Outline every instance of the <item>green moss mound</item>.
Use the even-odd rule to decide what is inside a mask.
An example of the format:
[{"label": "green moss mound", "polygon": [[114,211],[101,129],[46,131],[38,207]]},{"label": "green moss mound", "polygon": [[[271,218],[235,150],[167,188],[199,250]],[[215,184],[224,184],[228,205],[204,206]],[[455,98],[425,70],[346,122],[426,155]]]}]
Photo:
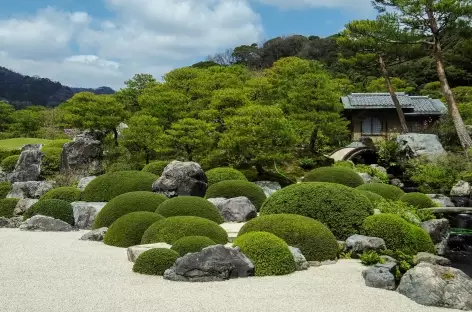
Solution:
[{"label": "green moss mound", "polygon": [[136,212],[132,212],[122,216],[112,223],[104,237],[104,243],[108,245],[119,247],[128,247],[140,244],[141,239],[145,231],[154,223],[160,220],[164,219],[164,217],[153,212],[141,211]]},{"label": "green moss mound", "polygon": [[96,178],[89,183],[82,194],[82,200],[90,202],[107,202],[120,195],[125,193],[137,191],[152,191],[152,185],[158,177],[152,173],[137,171],[119,171],[105,174]]},{"label": "green moss mound", "polygon": [[370,191],[360,190],[359,190],[362,194],[369,198],[369,199],[373,204],[377,204],[375,203],[385,200],[381,195],[375,193]]},{"label": "green moss mound", "polygon": [[176,251],[170,249],[162,248],[155,248],[144,252],[138,256],[134,265],[133,266],[133,271],[137,273],[149,275],[157,275],[162,276],[166,270],[173,266],[179,255]]},{"label": "green moss mound", "polygon": [[188,237],[183,237],[175,241],[171,248],[173,250],[179,253],[180,256],[184,256],[188,253],[192,253],[201,251],[205,247],[216,245],[214,241],[207,237],[203,236],[186,236]]},{"label": "green moss mound", "polygon": [[430,198],[426,195],[422,193],[417,192],[413,192],[411,193],[407,193],[402,196],[399,200],[405,202],[410,205],[419,209],[435,207],[435,205],[431,198]]},{"label": "green moss mound", "polygon": [[380,183],[368,183],[370,184],[365,184],[357,187],[358,190],[369,191],[377,194],[381,196],[386,199],[393,200],[399,200],[405,193],[398,187],[391,185]]},{"label": "green moss mound", "polygon": [[251,182],[239,180],[225,180],[212,185],[208,188],[206,193],[205,198],[219,198],[217,197],[231,198],[243,196],[246,197],[253,203],[257,210],[259,210],[266,197],[263,191],[260,187],[255,184]]},{"label": "green moss mound", "polygon": [[6,197],[11,190],[12,186],[11,183],[7,182],[0,182],[0,199],[2,199]]},{"label": "green moss mound", "polygon": [[200,197],[192,196],[183,196],[179,197],[175,197],[167,200],[160,204],[155,212],[167,217],[180,216],[195,216],[205,218],[220,224],[224,222],[224,220],[219,211],[212,203],[205,199]]},{"label": "green moss mound", "polygon": [[7,157],[1,161],[0,166],[4,172],[10,173],[13,172],[20,156],[18,155],[13,155],[8,157]]},{"label": "green moss mound", "polygon": [[65,144],[73,141],[69,140],[70,139],[58,139],[53,141],[52,141],[44,145],[44,148],[60,148],[62,149]]},{"label": "green moss mound", "polygon": [[222,181],[233,180],[238,180],[247,181],[247,179],[242,172],[233,168],[227,167],[220,167],[218,168],[214,168],[210,170],[205,173],[208,179],[208,185],[212,185]]},{"label": "green moss mound", "polygon": [[108,227],[116,220],[122,216],[132,212],[142,211],[155,212],[161,203],[167,200],[167,197],[161,194],[144,191],[139,191],[135,192],[131,192],[120,195],[114,198],[103,207],[97,215],[92,228],[97,229],[103,227]]},{"label": "green moss mound", "polygon": [[305,182],[292,185],[278,191],[266,200],[260,211],[261,215],[284,214],[296,214],[312,218],[321,222],[326,225],[330,229],[337,239],[343,240],[354,234],[358,234],[365,218],[373,213],[374,206],[369,199],[357,190],[340,184],[316,182]]},{"label": "green moss mound", "polygon": [[20,199],[12,198],[9,198],[5,199],[0,199],[0,217],[10,218],[13,217],[13,213],[16,206],[19,200]]},{"label": "green moss mound", "polygon": [[408,222],[398,215],[390,214],[380,214],[367,217],[363,224],[363,234],[384,239],[387,249],[401,251],[408,254],[413,255],[417,254],[419,252],[428,252],[435,253],[435,248],[433,242],[427,233],[419,227]]},{"label": "green moss mound", "polygon": [[142,238],[142,244],[165,242],[169,244],[172,244],[180,238],[188,236],[204,236],[211,239],[218,244],[226,244],[228,241],[228,237],[227,232],[216,223],[205,218],[190,216],[178,216],[176,217],[170,217],[155,223],[147,229]]},{"label": "green moss mound", "polygon": [[61,159],[62,147],[44,147],[40,150],[44,155],[41,161],[41,175],[48,177],[52,176],[58,173],[60,169]]},{"label": "green moss mound", "polygon": [[24,214],[24,220],[28,219],[36,215],[42,215],[52,217],[56,219],[59,219],[72,225],[74,225],[74,220],[73,209],[70,203],[62,200],[56,199],[48,199],[46,200],[41,200],[36,203],[29,208]]},{"label": "green moss mound", "polygon": [[161,176],[165,168],[169,163],[168,161],[153,161],[145,166],[142,170],[142,171],[147,172],[154,174],[159,177],[160,176]]},{"label": "green moss mound", "polygon": [[256,276],[283,275],[293,273],[296,269],[294,258],[285,241],[271,233],[265,232],[250,232],[236,238],[234,242],[233,246],[238,246],[243,254],[244,254],[253,262]]},{"label": "green moss mound", "polygon": [[336,183],[344,185],[351,187],[356,187],[365,184],[363,180],[354,170],[344,167],[321,167],[308,172],[304,178],[304,182],[325,182]]},{"label": "green moss mound", "polygon": [[80,190],[74,187],[58,187],[60,188],[53,189],[44,194],[41,198],[41,200],[52,199],[57,199],[65,201],[71,203],[80,200],[81,192]]},{"label": "green moss mound", "polygon": [[336,238],[328,228],[319,221],[303,216],[291,214],[277,214],[275,215],[267,215],[258,217],[247,222],[241,229],[237,235],[240,236],[250,232],[268,232],[273,234],[284,240],[288,245],[299,248],[308,261],[317,261],[336,260],[338,249],[338,244]]}]

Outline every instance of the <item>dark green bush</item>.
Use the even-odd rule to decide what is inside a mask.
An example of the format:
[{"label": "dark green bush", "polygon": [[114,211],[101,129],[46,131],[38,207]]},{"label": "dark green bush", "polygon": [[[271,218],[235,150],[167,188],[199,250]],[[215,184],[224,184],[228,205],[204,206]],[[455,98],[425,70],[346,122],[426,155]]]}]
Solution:
[{"label": "dark green bush", "polygon": [[167,269],[171,268],[180,255],[174,250],[163,248],[155,248],[146,251],[139,255],[133,267],[133,271],[137,273],[149,275],[158,275],[162,276]]},{"label": "dark green bush", "polygon": [[246,197],[253,203],[257,210],[259,210],[266,197],[263,191],[260,187],[255,184],[251,182],[239,180],[225,180],[212,185],[208,188],[206,193],[205,198],[219,198],[217,197],[231,198],[243,196]]},{"label": "dark green bush", "polygon": [[188,253],[192,253],[201,251],[205,247],[216,245],[214,241],[207,237],[203,236],[186,236],[188,237],[183,237],[175,241],[172,246],[171,249],[179,253],[180,256],[184,256]]},{"label": "dark green bush", "polygon": [[410,205],[419,209],[424,208],[430,208],[435,206],[435,205],[431,198],[424,194],[422,193],[415,192],[411,193],[407,193],[402,196],[399,200],[405,202]]},{"label": "dark green bush", "polygon": [[304,179],[305,182],[326,182],[342,184],[351,187],[356,187],[365,183],[363,180],[354,170],[344,167],[321,167],[311,171],[307,173]]},{"label": "dark green bush", "polygon": [[247,181],[247,179],[242,172],[233,168],[227,167],[218,167],[220,168],[215,168],[210,170],[205,173],[207,177],[209,186],[217,183],[222,181],[233,180],[240,180]]},{"label": "dark green bush", "polygon": [[57,139],[51,142],[46,144],[43,148],[63,148],[64,144],[71,142],[71,140],[67,139]]},{"label": "dark green bush", "polygon": [[2,170],[8,173],[9,173],[13,172],[20,156],[18,155],[15,155],[7,157],[1,161],[0,166]]},{"label": "dark green bush", "polygon": [[74,226],[74,219],[73,210],[71,204],[65,201],[57,199],[49,199],[45,200],[41,200],[36,203],[29,208],[24,214],[24,220],[28,219],[36,215],[42,215],[52,217],[61,220],[70,224]]},{"label": "dark green bush", "polygon": [[60,169],[61,159],[62,148],[56,147],[44,147],[40,150],[44,155],[41,162],[41,174],[46,177],[49,177],[54,175],[58,173]]},{"label": "dark green bush", "polygon": [[244,254],[253,262],[256,276],[282,275],[289,274],[295,271],[296,269],[294,258],[288,247],[287,243],[280,238],[271,233],[265,232],[250,232],[236,238],[234,242],[233,246],[238,246],[243,254]]},{"label": "dark green bush", "polygon": [[5,199],[0,199],[0,217],[10,218],[13,217],[13,212],[19,200],[20,199],[12,198],[7,198]]},{"label": "dark green bush", "polygon": [[353,169],[355,168],[355,164],[351,161],[336,161],[333,166],[336,167],[342,167],[346,168]]},{"label": "dark green bush", "polygon": [[2,199],[6,197],[11,190],[11,186],[12,187],[10,182],[0,182],[0,199]]},{"label": "dark green bush", "polygon": [[163,171],[165,168],[169,163],[169,161],[153,161],[145,166],[142,170],[142,171],[147,172],[154,174],[159,177],[160,176],[162,175]]},{"label": "dark green bush", "polygon": [[377,203],[386,200],[383,197],[375,193],[370,191],[360,190],[359,190],[362,194],[369,198],[370,201],[375,205]]},{"label": "dark green bush", "polygon": [[239,231],[238,236],[242,235],[249,232],[268,232],[273,234],[284,240],[289,245],[300,249],[302,253],[308,261],[319,261],[332,260],[336,259],[338,248],[338,244],[336,238],[328,228],[320,222],[311,218],[292,214],[277,214],[275,215],[266,215],[258,217],[247,222]]},{"label": "dark green bush", "polygon": [[104,243],[108,245],[119,247],[128,247],[140,244],[141,239],[145,231],[154,223],[160,220],[164,219],[164,217],[154,212],[142,211],[132,212],[122,216],[112,223],[104,237]]},{"label": "dark green bush", "polygon": [[44,194],[41,198],[41,200],[50,199],[58,199],[71,203],[80,200],[81,192],[78,188],[72,187],[58,187],[60,188],[53,189]]},{"label": "dark green bush", "polygon": [[393,250],[397,250],[413,256],[419,252],[428,252],[435,253],[435,248],[431,239],[427,233],[419,227],[408,222],[398,215],[381,213],[377,215],[370,216],[366,218],[363,224],[363,234],[384,239],[387,248]]},{"label": "dark green bush", "polygon": [[386,199],[391,200],[399,200],[405,193],[398,187],[391,185],[380,183],[371,183],[367,184],[364,184],[360,186],[357,187],[358,190],[370,191],[379,195]]},{"label": "dark green bush", "polygon": [[137,191],[152,191],[152,185],[158,177],[155,175],[147,172],[135,171],[120,171],[116,172],[108,173],[98,177],[90,182],[82,193],[82,200],[89,202],[107,202],[121,194]]},{"label": "dark green bush", "polygon": [[181,216],[195,216],[205,218],[215,222],[219,224],[225,222],[219,211],[212,203],[205,199],[200,197],[192,196],[179,196],[167,200],[161,203],[157,208],[156,212],[166,217]]},{"label": "dark green bush", "polygon": [[170,217],[155,223],[147,229],[142,238],[142,244],[165,242],[172,245],[177,240],[186,236],[204,236],[209,238],[218,244],[226,244],[228,241],[228,237],[227,232],[216,223],[205,218],[190,216],[179,216],[175,217]]},{"label": "dark green bush", "polygon": [[12,150],[8,149],[4,149],[0,148],[0,162],[4,159],[10,156],[15,155],[20,155],[21,153],[21,149],[16,149]]},{"label": "dark green bush", "polygon": [[352,235],[359,233],[362,224],[365,218],[373,213],[374,206],[369,199],[357,190],[340,184],[316,182],[306,182],[289,186],[275,193],[267,199],[261,209],[261,215],[280,214],[296,214],[301,215],[315,219],[325,224],[333,233],[337,239],[343,240]]},{"label": "dark green bush", "polygon": [[136,192],[131,192],[120,195],[114,198],[103,207],[97,215],[92,228],[97,229],[103,227],[108,227],[116,220],[122,216],[132,212],[142,211],[155,212],[158,206],[168,198],[163,195],[151,192],[141,191]]}]

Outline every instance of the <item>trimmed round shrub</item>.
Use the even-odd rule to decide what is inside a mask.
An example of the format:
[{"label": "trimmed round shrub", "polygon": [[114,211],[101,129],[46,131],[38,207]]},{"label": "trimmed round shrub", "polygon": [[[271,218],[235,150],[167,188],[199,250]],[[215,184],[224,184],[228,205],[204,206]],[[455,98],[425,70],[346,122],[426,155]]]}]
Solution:
[{"label": "trimmed round shrub", "polygon": [[121,194],[137,191],[152,191],[152,184],[156,181],[158,177],[152,173],[137,171],[119,171],[105,174],[96,178],[89,183],[82,194],[82,200],[89,202],[107,202]]},{"label": "trimmed round shrub", "polygon": [[65,201],[57,199],[49,199],[45,200],[41,200],[36,203],[29,208],[24,214],[24,220],[28,219],[36,215],[42,215],[52,217],[61,220],[70,224],[74,226],[74,220],[73,209],[71,204]]},{"label": "trimmed round shrub", "polygon": [[358,190],[369,191],[377,194],[381,196],[386,199],[393,200],[399,200],[405,193],[400,188],[395,186],[382,183],[368,183],[370,184],[365,184],[357,187]]},{"label": "trimmed round shrub", "polygon": [[307,173],[304,179],[304,182],[327,182],[341,184],[351,187],[356,187],[365,183],[363,180],[354,170],[344,167],[321,167],[311,171]]},{"label": "trimmed round shrub", "polygon": [[267,215],[258,217],[247,222],[239,231],[238,236],[244,235],[249,232],[268,232],[273,234],[284,240],[288,245],[299,248],[308,261],[319,261],[332,260],[336,259],[338,250],[338,244],[336,238],[328,228],[320,222],[311,218],[292,214],[278,214],[274,215]]},{"label": "trimmed round shrub", "polygon": [[355,164],[351,161],[337,161],[332,165],[335,167],[342,167],[346,168],[353,169],[355,168]]},{"label": "trimmed round shrub", "polygon": [[219,198],[217,197],[231,198],[243,196],[246,197],[253,203],[257,210],[259,210],[266,197],[263,191],[260,187],[255,184],[251,182],[239,180],[227,180],[219,182],[208,187],[205,198]]},{"label": "trimmed round shrub", "polygon": [[362,194],[369,198],[370,201],[374,204],[378,203],[377,202],[385,200],[381,195],[375,193],[370,191],[360,190],[359,190]]},{"label": "trimmed round shrub", "polygon": [[237,237],[232,246],[238,246],[243,254],[244,254],[253,262],[256,276],[282,275],[289,274],[295,271],[296,269],[294,258],[285,241],[271,233],[265,232],[250,232],[238,237]]},{"label": "trimmed round shrub", "polygon": [[265,202],[261,209],[261,215],[282,214],[297,214],[315,219],[323,223],[330,229],[337,239],[343,240],[354,234],[358,234],[365,218],[373,213],[374,206],[369,199],[357,190],[340,184],[316,182],[306,182],[292,185],[276,192],[270,197]]},{"label": "trimmed round shrub", "polygon": [[2,199],[6,197],[11,190],[12,186],[10,182],[0,182],[0,199]]},{"label": "trimmed round shrub", "polygon": [[164,219],[164,217],[154,212],[140,211],[136,212],[132,212],[120,217],[116,221],[111,224],[104,237],[104,243],[108,245],[119,247],[128,247],[140,244],[141,239],[145,231],[154,223],[160,220]]},{"label": "trimmed round shrub", "polygon": [[147,172],[154,174],[159,177],[160,176],[161,176],[165,168],[169,163],[168,161],[154,161],[143,167],[142,171]]},{"label": "trimmed round shrub", "polygon": [[67,139],[57,139],[53,141],[44,145],[44,148],[60,148],[62,149],[65,144],[71,142],[71,140]]},{"label": "trimmed round shrub", "polygon": [[240,180],[247,181],[247,179],[242,172],[233,168],[227,167],[218,167],[220,168],[215,168],[210,170],[205,173],[208,179],[208,184],[209,186],[217,183],[222,181],[231,180]]},{"label": "trimmed round shrub", "polygon": [[224,222],[224,220],[216,206],[207,200],[203,198],[194,196],[179,196],[167,200],[163,202],[157,207],[156,212],[166,217],[181,216],[195,216],[205,218],[220,224]]},{"label": "trimmed round shrub", "polygon": [[72,187],[58,187],[60,188],[53,189],[44,194],[41,198],[41,200],[52,199],[58,199],[71,203],[80,200],[81,192],[78,188]]},{"label": "trimmed round shrub", "polygon": [[435,205],[431,198],[430,198],[426,195],[422,193],[417,192],[413,192],[411,193],[407,193],[400,197],[400,201],[406,202],[408,204],[419,209],[424,208],[430,208],[435,206]]},{"label": "trimmed round shrub", "polygon": [[61,159],[62,147],[44,147],[40,150],[44,155],[41,161],[41,174],[44,176],[49,177],[47,176],[52,176],[58,173],[60,169]]},{"label": "trimmed round shrub", "polygon": [[0,199],[0,217],[10,218],[13,217],[13,212],[19,200],[20,199],[14,198],[7,198],[5,199]]},{"label": "trimmed round shrub", "polygon": [[1,166],[2,170],[8,173],[9,173],[13,172],[20,156],[18,155],[15,155],[7,157],[5,159],[4,158],[0,164],[0,168]]},{"label": "trimmed round shrub", "polygon": [[97,215],[92,228],[97,229],[103,227],[108,227],[116,220],[122,216],[132,212],[142,211],[155,212],[161,203],[167,200],[167,197],[161,194],[143,191],[139,191],[135,192],[131,192],[120,195],[114,198],[103,207]]},{"label": "trimmed round shrub", "polygon": [[170,244],[172,244],[180,238],[188,236],[204,236],[211,239],[218,244],[226,244],[228,241],[228,237],[227,232],[216,223],[210,220],[204,218],[191,216],[178,216],[176,217],[170,217],[155,223],[147,229],[142,238],[141,244],[145,244],[163,242]]},{"label": "trimmed round shrub", "polygon": [[216,245],[214,241],[207,237],[203,236],[186,236],[188,237],[183,237],[175,241],[171,248],[173,250],[179,253],[180,256],[184,256],[188,253],[192,253],[201,251],[205,247]]},{"label": "trimmed round shrub", "polygon": [[430,237],[424,230],[417,226],[408,222],[398,215],[390,214],[380,214],[367,217],[363,224],[363,234],[384,239],[387,249],[396,251],[398,250],[411,255],[415,255],[419,252],[429,252],[434,253],[435,249],[434,245]]},{"label": "trimmed round shrub", "polygon": [[137,273],[149,275],[157,275],[162,276],[167,269],[171,268],[180,255],[177,252],[173,250],[165,248],[155,248],[146,251],[139,255],[135,262],[133,266],[133,271]]}]

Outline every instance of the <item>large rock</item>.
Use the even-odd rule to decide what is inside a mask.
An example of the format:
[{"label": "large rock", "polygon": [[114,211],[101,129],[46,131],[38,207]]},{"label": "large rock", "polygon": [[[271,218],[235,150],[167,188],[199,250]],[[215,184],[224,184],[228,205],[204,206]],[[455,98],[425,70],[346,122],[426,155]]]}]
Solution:
[{"label": "large rock", "polygon": [[295,247],[289,246],[289,250],[290,250],[294,258],[296,266],[296,270],[298,271],[307,270],[310,266],[309,262],[306,259],[302,253],[300,249]]},{"label": "large rock", "polygon": [[41,171],[41,161],[44,154],[40,151],[43,145],[39,144],[29,144],[24,146],[23,146],[21,154],[13,172],[9,176],[9,180],[12,182],[18,182],[35,181],[39,180],[40,175]]},{"label": "large rock", "polygon": [[267,198],[268,197],[269,197],[274,193],[282,188],[280,184],[281,183],[270,181],[255,181],[257,182],[253,182],[257,185],[263,190]]},{"label": "large rock", "polygon": [[15,198],[24,199],[28,198],[33,199],[38,199],[44,194],[53,188],[55,186],[51,182],[43,181],[29,181],[27,182],[16,182],[12,184],[12,188],[10,192],[7,196],[7,198]]},{"label": "large rock", "polygon": [[255,207],[251,201],[246,197],[236,197],[227,199],[223,198],[219,198],[207,199],[211,202],[217,207],[226,222],[244,222],[256,217],[257,217],[257,211]]},{"label": "large rock", "polygon": [[440,194],[427,194],[427,196],[431,198],[433,201],[441,207],[455,207],[455,206],[451,199],[448,197],[444,195]]},{"label": "large rock", "polygon": [[105,202],[75,202],[71,203],[73,210],[74,218],[76,227],[80,229],[91,229],[93,223],[97,214],[107,203]]},{"label": "large rock", "polygon": [[362,178],[365,184],[367,184],[371,183],[373,178],[367,173],[362,173],[358,172],[357,174]]},{"label": "large rock", "polygon": [[40,200],[38,199],[36,199],[24,198],[19,200],[13,212],[14,217],[15,216],[22,215],[33,205]]},{"label": "large rock", "polygon": [[92,230],[83,235],[80,239],[80,240],[97,241],[103,241],[105,235],[108,229],[107,227],[103,227],[98,229]]},{"label": "large rock", "polygon": [[36,215],[23,222],[20,227],[20,230],[27,231],[55,231],[59,232],[72,231],[73,229],[71,225],[61,220],[46,216],[40,215]]},{"label": "large rock", "polygon": [[365,281],[365,286],[376,288],[388,290],[395,290],[396,285],[394,276],[391,272],[389,268],[384,266],[372,266],[362,272],[362,275]]},{"label": "large rock", "polygon": [[204,248],[202,251],[195,253],[190,253],[180,258],[178,258],[173,267],[165,271],[164,275],[164,279],[175,281],[201,282],[222,281],[232,278],[246,277],[254,275],[254,264],[244,254],[240,252],[238,248],[232,248],[221,245],[216,245]]},{"label": "large rock", "polygon": [[419,304],[430,306],[443,307],[462,310],[472,310],[472,279],[460,270],[454,268],[428,264],[426,263],[421,263],[404,274],[397,289],[398,292],[406,296]]},{"label": "large rock", "polygon": [[434,244],[438,255],[443,256],[447,254],[448,250],[448,243],[450,227],[449,221],[446,219],[432,219],[434,220],[429,220],[421,223],[421,227],[429,234]]},{"label": "large rock", "polygon": [[199,164],[194,162],[189,162],[171,161],[165,168],[160,178],[154,182],[152,188],[154,192],[162,193],[163,194],[170,198],[180,196],[195,196],[204,197],[208,187],[207,178],[203,170]]},{"label": "large rock", "polygon": [[457,196],[462,197],[469,196],[471,193],[471,187],[469,183],[465,181],[461,180],[454,185],[450,192],[450,195],[453,196]]},{"label": "large rock", "polygon": [[148,250],[156,248],[163,248],[170,249],[172,246],[166,243],[154,243],[152,244],[136,245],[127,248],[127,252],[128,260],[132,262],[135,262],[137,258],[138,258],[140,254]]},{"label": "large rock", "polygon": [[446,152],[436,135],[432,134],[407,133],[397,136],[396,140],[399,145],[401,150],[405,153],[413,157],[425,156],[431,158],[442,155]]},{"label": "large rock", "polygon": [[451,261],[449,259],[439,256],[434,255],[426,252],[419,252],[416,256],[415,254],[414,260],[413,260],[415,264],[424,263],[435,264],[433,265],[449,266],[451,265]]},{"label": "large rock", "polygon": [[89,176],[80,179],[77,187],[79,190],[84,191],[86,187],[90,182],[96,178],[96,176]]},{"label": "large rock", "polygon": [[101,163],[103,152],[103,145],[101,140],[103,133],[86,131],[74,138],[73,142],[66,143],[63,147],[61,158],[61,172],[70,172],[77,175],[96,175],[103,172],[102,164]]},{"label": "large rock", "polygon": [[16,217],[10,218],[0,217],[0,228],[19,228],[23,221],[23,217]]},{"label": "large rock", "polygon": [[346,240],[347,250],[352,252],[353,256],[358,256],[365,252],[372,251],[378,251],[386,249],[385,241],[381,238],[364,236],[365,235],[356,235],[351,236]]}]

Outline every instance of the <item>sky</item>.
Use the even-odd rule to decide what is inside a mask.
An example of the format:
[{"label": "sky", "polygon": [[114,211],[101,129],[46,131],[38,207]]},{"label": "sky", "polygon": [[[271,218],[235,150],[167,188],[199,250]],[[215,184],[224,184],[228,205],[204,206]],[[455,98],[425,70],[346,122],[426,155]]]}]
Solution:
[{"label": "sky", "polygon": [[124,87],[124,82],[138,73],[149,73],[159,80],[166,73],[175,68],[186,66],[205,59],[209,55],[244,44],[261,43],[274,37],[296,34],[326,36],[339,32],[349,20],[373,17],[375,13],[370,4],[371,0],[13,0],[0,0],[0,65],[25,75],[45,77],[68,86],[94,88],[106,85],[116,89]]}]

